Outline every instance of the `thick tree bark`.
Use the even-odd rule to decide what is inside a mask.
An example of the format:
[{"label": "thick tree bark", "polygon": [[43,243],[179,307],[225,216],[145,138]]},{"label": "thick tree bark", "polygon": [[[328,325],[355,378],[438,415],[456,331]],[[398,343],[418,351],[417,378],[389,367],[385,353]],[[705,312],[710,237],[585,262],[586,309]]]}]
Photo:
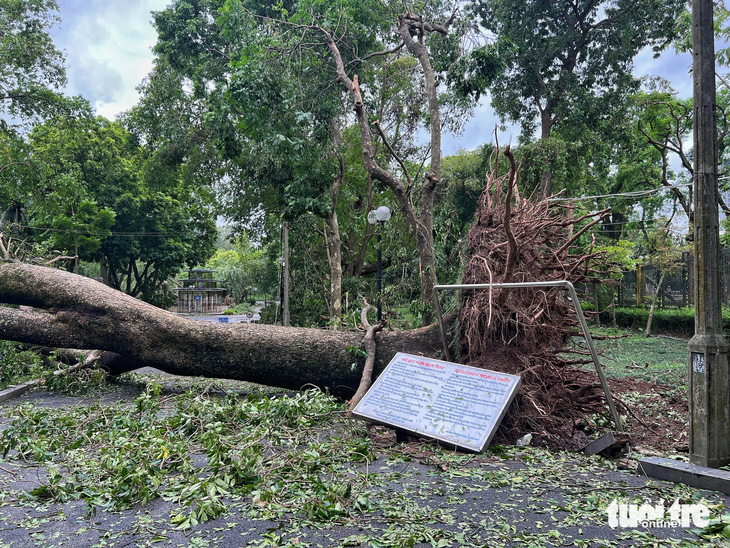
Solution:
[{"label": "thick tree bark", "polygon": [[[88,278],[55,269],[18,263],[7,263],[0,266],[0,303],[31,306],[32,310],[0,306],[0,338],[21,342],[61,348],[95,349],[105,351],[102,361],[114,373],[149,365],[173,374],[234,379],[299,390],[303,385],[315,385],[345,397],[351,397],[359,383],[363,364],[348,348],[361,346],[364,334],[355,332],[294,328],[252,324],[218,324],[191,320],[157,308]],[[378,333],[375,370],[378,374],[398,351],[435,356],[440,356],[440,339],[437,327],[433,325],[419,330]]]}]

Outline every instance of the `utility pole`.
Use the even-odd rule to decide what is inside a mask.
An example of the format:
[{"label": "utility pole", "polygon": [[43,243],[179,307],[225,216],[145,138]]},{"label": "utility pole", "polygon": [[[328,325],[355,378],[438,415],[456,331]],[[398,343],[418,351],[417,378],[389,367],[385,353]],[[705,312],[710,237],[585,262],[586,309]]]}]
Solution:
[{"label": "utility pole", "polygon": [[289,296],[289,250],[288,227],[288,223],[284,222],[283,227],[283,297],[282,326],[290,326]]},{"label": "utility pole", "polygon": [[695,159],[694,174],[695,334],[688,344],[690,424],[689,443],[691,464],[717,468],[730,463],[730,376],[728,370],[728,343],[722,334],[720,282],[720,254],[719,235],[716,118],[715,60],[712,0],[692,0],[693,33],[693,85],[694,149]]}]

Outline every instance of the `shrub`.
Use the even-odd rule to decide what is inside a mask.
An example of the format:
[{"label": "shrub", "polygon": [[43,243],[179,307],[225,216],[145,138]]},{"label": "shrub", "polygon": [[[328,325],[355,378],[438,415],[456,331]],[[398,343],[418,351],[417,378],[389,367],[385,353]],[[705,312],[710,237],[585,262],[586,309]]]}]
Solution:
[{"label": "shrub", "polygon": [[[652,330],[659,333],[669,333],[689,338],[695,334],[694,307],[684,307],[682,308],[655,309],[652,325]],[[616,322],[618,327],[637,329],[644,329],[648,320],[649,309],[637,307],[629,308],[616,308]],[[730,308],[723,308],[723,330],[726,337],[730,336]],[[612,321],[611,316],[611,310],[606,310],[601,315],[601,321],[603,325],[610,325]]]}]

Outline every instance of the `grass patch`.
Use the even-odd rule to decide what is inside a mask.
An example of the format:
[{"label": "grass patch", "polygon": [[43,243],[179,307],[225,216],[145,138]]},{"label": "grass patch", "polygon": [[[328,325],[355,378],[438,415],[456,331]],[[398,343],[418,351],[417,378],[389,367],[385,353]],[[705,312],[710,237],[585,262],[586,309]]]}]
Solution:
[{"label": "grass patch", "polygon": [[[693,337],[695,328],[694,321],[694,306],[677,308],[655,309],[652,324],[652,331],[656,333],[666,333],[688,338]],[[615,312],[616,325],[621,328],[626,329],[644,330],[647,324],[650,308],[643,307],[625,307],[617,308]],[[722,320],[725,337],[730,337],[730,307],[722,307]],[[601,313],[601,322],[605,325],[612,324],[612,311],[608,310]]]},{"label": "grass patch", "polygon": [[[687,355],[687,341],[664,337],[652,337],[646,338],[641,334],[634,331],[615,329],[592,329],[592,334],[600,338],[594,341],[607,375],[617,377],[633,377],[650,382],[665,384],[686,383]],[[577,341],[577,345],[585,344],[581,336]]]}]

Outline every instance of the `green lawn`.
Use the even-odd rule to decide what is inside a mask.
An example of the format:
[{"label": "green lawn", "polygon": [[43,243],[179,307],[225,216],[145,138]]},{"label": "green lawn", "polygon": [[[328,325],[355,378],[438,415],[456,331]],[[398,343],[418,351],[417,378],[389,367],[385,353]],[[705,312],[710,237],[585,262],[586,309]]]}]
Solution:
[{"label": "green lawn", "polygon": [[[644,338],[643,334],[633,331],[601,328],[592,330],[595,342],[607,375],[617,377],[631,376],[650,382],[684,385],[686,381],[687,355],[687,341],[660,336]],[[576,342],[580,348],[585,348],[585,343],[581,336]]]}]

